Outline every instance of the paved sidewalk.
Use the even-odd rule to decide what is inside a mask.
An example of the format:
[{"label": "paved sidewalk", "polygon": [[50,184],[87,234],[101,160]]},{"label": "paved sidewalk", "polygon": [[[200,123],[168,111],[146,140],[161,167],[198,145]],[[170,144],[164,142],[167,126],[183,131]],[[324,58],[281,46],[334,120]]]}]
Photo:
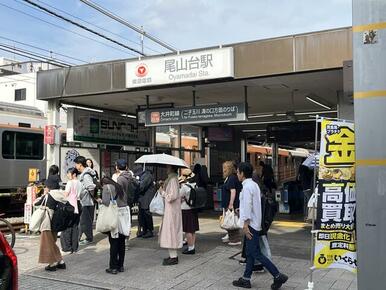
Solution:
[{"label": "paved sidewalk", "polygon": [[[68,269],[54,272],[44,272],[44,265],[37,265],[38,237],[19,239],[17,249],[21,269],[20,282],[20,289],[150,289],[236,289],[231,284],[233,280],[239,278],[245,268],[238,263],[239,256],[231,257],[240,253],[241,247],[232,248],[221,244],[220,239],[223,233],[218,228],[217,222],[210,219],[203,219],[197,247],[197,254],[193,256],[179,255],[180,265],[168,267],[161,266],[162,261],[167,255],[167,251],[158,248],[156,237],[150,240],[136,239],[130,240],[128,249],[126,253],[125,265],[126,271],[117,275],[111,275],[104,272],[108,265],[109,253],[109,247],[107,239],[101,233],[96,236],[96,243],[80,250],[78,253],[64,256]],[[279,226],[273,226],[271,242],[274,254],[279,252],[280,256],[274,256],[273,259],[279,269],[290,277],[288,283],[283,286],[283,290],[305,290],[309,277],[309,260],[295,258],[291,247],[286,247],[290,253],[285,254],[285,247],[279,251],[275,250],[277,240],[280,248],[284,243],[287,234],[293,239],[287,240],[287,244],[295,244],[295,252],[301,250],[301,228],[286,229]],[[326,270],[314,272],[315,290],[356,290],[356,276],[346,271],[338,270]],[[267,273],[262,274],[254,274],[252,282],[253,288],[264,289],[269,289],[273,278]],[[302,251],[309,251],[304,247]],[[304,257],[308,256],[305,252]]]}]

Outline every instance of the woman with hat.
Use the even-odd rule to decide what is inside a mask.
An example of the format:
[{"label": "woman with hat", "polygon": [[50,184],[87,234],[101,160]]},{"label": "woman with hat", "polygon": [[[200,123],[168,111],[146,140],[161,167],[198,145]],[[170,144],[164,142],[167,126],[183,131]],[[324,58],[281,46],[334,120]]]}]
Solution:
[{"label": "woman with hat", "polygon": [[187,247],[182,254],[191,255],[195,254],[195,244],[196,236],[195,232],[199,230],[199,225],[198,214],[196,210],[190,207],[188,203],[191,191],[196,185],[196,182],[191,182],[195,175],[190,169],[183,169],[179,178],[179,181],[181,185],[180,194],[182,199],[182,203],[181,207],[182,211],[182,215],[183,231],[187,240]]},{"label": "woman with hat", "polygon": [[50,175],[45,182],[44,194],[34,205],[41,205],[46,207],[45,215],[44,216],[40,228],[41,235],[40,236],[40,242],[39,263],[46,263],[49,265],[45,267],[45,270],[50,271],[56,271],[56,269],[67,269],[59,249],[56,243],[57,237],[57,233],[51,230],[51,220],[53,216],[55,208],[59,202],[66,203],[66,199],[64,195],[63,191],[59,190],[59,185],[57,179],[54,175]]}]

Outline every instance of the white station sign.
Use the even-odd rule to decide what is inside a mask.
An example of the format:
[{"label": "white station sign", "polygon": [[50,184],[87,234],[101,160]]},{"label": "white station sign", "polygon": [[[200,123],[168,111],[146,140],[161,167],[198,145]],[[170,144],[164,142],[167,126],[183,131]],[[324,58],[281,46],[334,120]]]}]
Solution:
[{"label": "white station sign", "polygon": [[167,84],[197,81],[213,79],[234,77],[234,68],[233,47],[225,48],[213,49],[189,53],[184,53],[163,57],[158,57],[134,61],[130,61],[126,63],[126,87],[131,88]]}]

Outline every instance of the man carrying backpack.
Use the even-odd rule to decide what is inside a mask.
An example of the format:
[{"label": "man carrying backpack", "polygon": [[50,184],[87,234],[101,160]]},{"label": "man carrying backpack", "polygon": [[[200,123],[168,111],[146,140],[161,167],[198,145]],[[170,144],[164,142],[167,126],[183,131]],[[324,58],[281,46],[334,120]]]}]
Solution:
[{"label": "man carrying backpack", "polygon": [[132,217],[132,208],[135,202],[135,194],[137,190],[138,186],[138,182],[137,181],[134,177],[132,173],[128,171],[127,161],[124,159],[120,159],[116,161],[116,172],[118,176],[117,178],[117,182],[122,188],[125,193],[128,197],[128,204],[130,208],[131,214]]},{"label": "man carrying backpack", "polygon": [[82,210],[80,218],[79,231],[79,239],[81,240],[83,233],[86,235],[86,240],[80,241],[80,245],[85,245],[89,244],[93,242],[93,230],[94,210],[94,206],[96,183],[96,175],[94,170],[87,166],[86,158],[82,156],[78,156],[74,161],[77,170],[81,173],[79,178],[82,188],[80,195],[80,201],[82,206]]},{"label": "man carrying backpack", "polygon": [[269,271],[273,278],[273,283],[270,289],[275,290],[280,289],[283,284],[288,280],[287,276],[279,272],[278,268],[264,255],[261,252],[259,240],[259,233],[262,229],[261,225],[262,221],[261,196],[260,189],[256,183],[252,180],[253,168],[249,163],[242,162],[238,166],[237,175],[239,180],[242,184],[243,188],[240,194],[240,224],[243,228],[243,232],[246,239],[246,268],[243,276],[237,280],[233,281],[233,286],[244,288],[251,288],[251,276],[256,259],[260,261],[264,267]]},{"label": "man carrying backpack", "polygon": [[139,207],[138,220],[140,229],[138,233],[137,237],[141,237],[145,239],[154,237],[153,231],[154,231],[153,219],[152,214],[149,209],[150,204],[155,195],[156,191],[153,174],[151,170],[147,167],[144,171],[141,165],[136,168],[135,172],[139,185],[137,192]]}]

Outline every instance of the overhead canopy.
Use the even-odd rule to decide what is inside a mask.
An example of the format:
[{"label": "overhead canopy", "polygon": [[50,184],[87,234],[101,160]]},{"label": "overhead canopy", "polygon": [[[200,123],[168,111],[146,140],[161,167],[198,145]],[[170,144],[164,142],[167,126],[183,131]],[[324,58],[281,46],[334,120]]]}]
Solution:
[{"label": "overhead canopy", "polygon": [[248,101],[248,123],[238,124],[244,131],[263,129],[269,122],[286,122],[307,120],[318,114],[336,118],[338,103],[338,95],[343,92],[343,63],[352,58],[351,27],[332,30],[291,36],[229,45],[225,47],[233,47],[234,61],[234,78],[206,80],[205,81],[142,87],[127,89],[125,82],[125,62],[135,62],[139,59],[121,60],[39,72],[38,77],[38,99],[45,100],[56,99],[63,103],[106,110],[112,110],[135,115],[139,107],[145,108],[148,99],[149,105],[168,106],[192,106],[194,93],[196,105],[242,102]]}]

